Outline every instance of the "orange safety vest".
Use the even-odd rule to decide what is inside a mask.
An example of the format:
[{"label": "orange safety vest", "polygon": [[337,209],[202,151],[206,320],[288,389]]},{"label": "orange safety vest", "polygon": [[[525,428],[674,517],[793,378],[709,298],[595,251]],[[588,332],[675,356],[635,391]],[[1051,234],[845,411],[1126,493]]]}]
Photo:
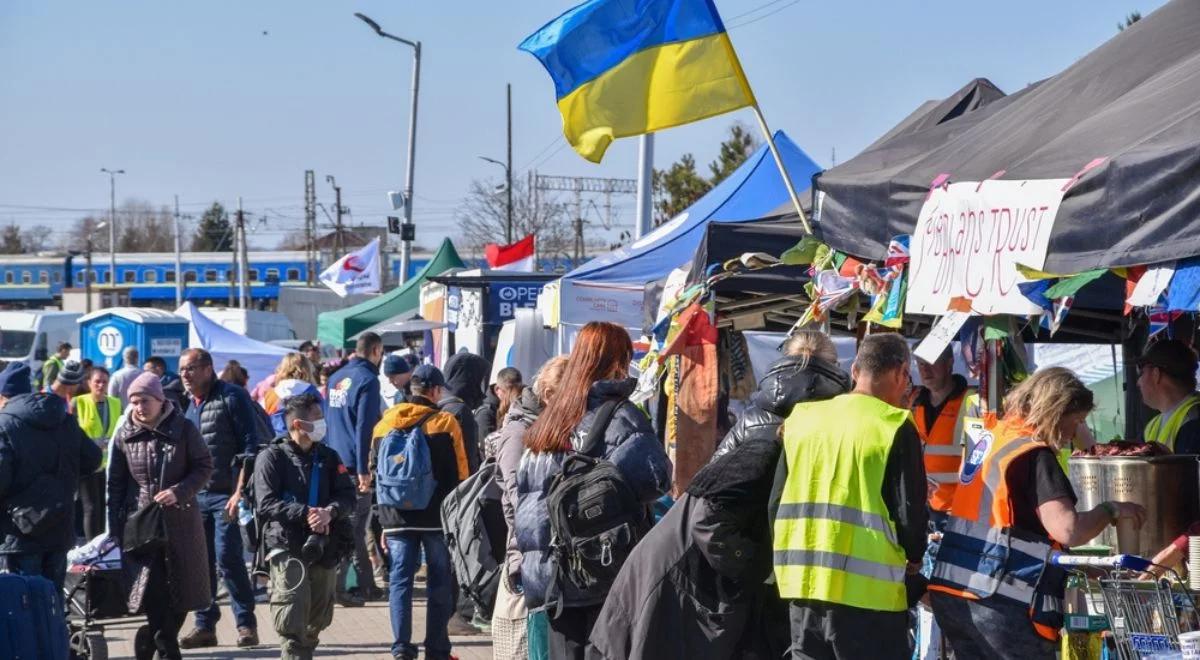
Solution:
[{"label": "orange safety vest", "polygon": [[971,390],[967,389],[960,394],[946,401],[932,427],[926,432],[928,426],[923,405],[914,405],[912,410],[917,428],[924,445],[924,462],[927,478],[938,484],[929,498],[929,506],[933,511],[946,512],[950,510],[958,480],[963,450],[961,440],[960,413],[964,400]]},{"label": "orange safety vest", "polygon": [[990,425],[964,463],[930,581],[929,589],[969,599],[1001,598],[1027,607],[1031,624],[1039,635],[1050,640],[1056,640],[1063,623],[1062,593],[1066,575],[1063,570],[1049,563],[1050,555],[1060,547],[1048,538],[1013,530],[1013,505],[1006,474],[1013,461],[1033,451],[1045,449],[1046,445],[1034,440],[1022,420],[1006,419]]}]

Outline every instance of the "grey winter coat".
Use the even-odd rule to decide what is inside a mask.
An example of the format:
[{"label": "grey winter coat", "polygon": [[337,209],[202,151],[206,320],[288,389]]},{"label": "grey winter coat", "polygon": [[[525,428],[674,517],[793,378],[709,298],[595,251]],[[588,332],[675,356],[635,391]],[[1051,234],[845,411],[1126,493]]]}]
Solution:
[{"label": "grey winter coat", "polygon": [[806,366],[802,366],[804,360],[799,356],[784,356],[770,366],[767,373],[759,382],[759,389],[751,395],[751,404],[720,443],[710,462],[715,460],[745,441],[768,440],[777,441],[779,427],[795,405],[802,402],[828,399],[850,390],[850,378],[839,366],[816,357],[810,358]]},{"label": "grey winter coat", "polygon": [[486,454],[497,459],[496,480],[501,489],[501,501],[506,524],[509,531],[505,563],[505,575],[511,582],[520,575],[521,554],[515,539],[515,525],[518,497],[517,474],[524,448],[524,440],[527,432],[543,409],[543,405],[530,387],[526,387],[510,407],[499,431],[490,435]]},{"label": "grey winter coat", "polygon": [[[117,539],[121,536],[128,516],[149,503],[160,489],[159,479],[162,474],[162,485],[176,492],[177,504],[163,509],[167,538],[166,559],[167,581],[172,607],[177,611],[191,611],[207,607],[211,601],[207,567],[211,565],[201,516],[196,495],[208,482],[213,472],[212,456],[195,426],[178,412],[170,402],[166,402],[164,413],[154,428],[141,425],[130,416],[116,432],[111,446],[107,503],[110,532]],[[149,564],[126,557],[127,569],[134,571],[134,583],[129,595],[129,607],[132,612],[139,612],[149,577]],[[161,450],[166,467],[160,468],[158,456]]]},{"label": "grey winter coat", "polygon": [[632,551],[612,586],[590,638],[603,659],[690,660],[694,658],[781,658],[790,643],[787,610],[774,585],[764,583],[772,570],[773,555],[768,525],[767,503],[780,450],[779,442],[748,442],[701,469],[687,490]]},{"label": "grey winter coat", "polygon": [[[546,499],[549,483],[559,472],[566,453],[536,453],[525,451],[521,459],[517,475],[518,498],[515,523],[517,545],[522,554],[521,579],[527,605],[531,610],[542,607],[555,578],[555,568],[549,552],[550,528]],[[593,454],[614,464],[641,502],[649,504],[667,492],[671,484],[672,466],[646,415],[627,399],[616,410],[604,435],[604,442]],[[588,395],[588,410],[572,433],[572,444],[577,450],[585,442],[598,408],[609,398],[626,399],[636,386],[635,378],[616,381],[600,381],[593,384]],[[566,608],[593,604],[583,598],[569,584],[564,584],[561,603]]]}]

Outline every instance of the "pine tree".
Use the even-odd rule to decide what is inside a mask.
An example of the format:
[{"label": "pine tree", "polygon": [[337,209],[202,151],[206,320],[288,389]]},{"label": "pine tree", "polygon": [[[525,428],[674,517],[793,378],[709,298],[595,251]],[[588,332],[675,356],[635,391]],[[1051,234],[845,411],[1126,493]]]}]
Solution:
[{"label": "pine tree", "polygon": [[192,241],[191,250],[196,251],[221,252],[232,250],[233,242],[233,233],[228,214],[220,203],[216,202],[204,212],[198,226],[197,232]]},{"label": "pine tree", "polygon": [[655,221],[656,226],[668,221],[689,207],[740,167],[757,148],[758,143],[753,134],[741,124],[735,123],[730,128],[728,137],[721,143],[717,159],[708,164],[711,175],[708,179],[697,173],[694,155],[687,153],[665,170],[655,170],[653,178]]}]

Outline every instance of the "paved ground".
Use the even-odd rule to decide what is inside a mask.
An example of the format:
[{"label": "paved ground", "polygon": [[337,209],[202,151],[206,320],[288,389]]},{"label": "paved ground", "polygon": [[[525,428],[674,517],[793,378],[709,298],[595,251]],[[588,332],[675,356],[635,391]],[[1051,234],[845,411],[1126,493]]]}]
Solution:
[{"label": "paved ground", "polygon": [[[349,608],[337,607],[332,625],[323,635],[315,656],[328,658],[343,657],[358,659],[391,659],[390,648],[392,637],[387,603],[370,603],[362,608]],[[260,624],[259,633],[263,645],[252,649],[240,649],[235,646],[236,635],[230,611],[224,606],[218,629],[219,647],[184,652],[185,658],[278,658],[278,639],[270,625],[269,604],[261,603],[255,607]],[[133,658],[133,639],[138,623],[107,625],[104,638],[108,641],[110,658]],[[452,637],[453,654],[462,660],[490,660],[492,656],[491,639],[485,635],[466,637]],[[414,600],[414,617],[413,640],[423,640],[425,614],[424,599],[420,596]],[[190,616],[181,633],[186,634],[192,627]]]}]

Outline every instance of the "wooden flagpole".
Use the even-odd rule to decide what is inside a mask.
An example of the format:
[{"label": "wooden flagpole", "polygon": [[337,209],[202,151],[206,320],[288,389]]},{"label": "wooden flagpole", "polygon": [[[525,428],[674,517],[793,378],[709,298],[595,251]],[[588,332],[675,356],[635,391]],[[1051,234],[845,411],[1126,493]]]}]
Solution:
[{"label": "wooden flagpole", "polygon": [[761,129],[770,149],[777,167],[780,172],[791,200],[798,215],[804,231],[810,235],[814,233],[807,217],[802,208],[791,178],[788,174],[783,160],[762,112],[756,102],[752,107]]}]

